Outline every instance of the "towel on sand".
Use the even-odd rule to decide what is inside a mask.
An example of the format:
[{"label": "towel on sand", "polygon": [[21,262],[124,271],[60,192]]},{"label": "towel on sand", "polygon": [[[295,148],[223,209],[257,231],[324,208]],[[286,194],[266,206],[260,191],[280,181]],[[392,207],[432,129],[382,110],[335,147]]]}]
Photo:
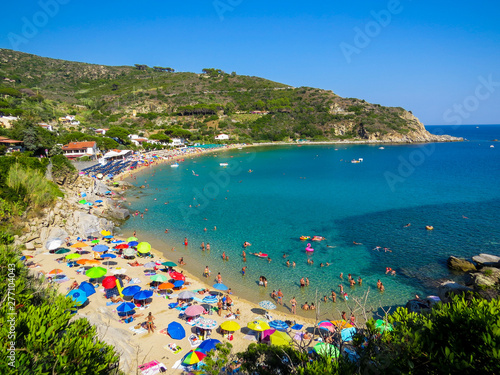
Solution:
[{"label": "towel on sand", "polygon": [[169,350],[175,354],[180,353],[178,352],[182,351],[182,348],[174,343],[167,344],[164,348]]},{"label": "towel on sand", "polygon": [[129,331],[130,330],[135,333],[138,334],[142,334],[147,332],[147,329],[146,329],[141,326],[141,327],[136,329],[134,325],[133,327],[129,327]]}]

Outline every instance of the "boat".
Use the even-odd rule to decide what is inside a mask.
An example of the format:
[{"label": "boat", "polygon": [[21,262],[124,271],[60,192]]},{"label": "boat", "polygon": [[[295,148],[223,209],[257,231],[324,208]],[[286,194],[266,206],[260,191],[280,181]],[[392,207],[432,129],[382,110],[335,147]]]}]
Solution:
[{"label": "boat", "polygon": [[229,166],[228,165],[228,163],[220,163],[220,166],[225,167]]},{"label": "boat", "polygon": [[355,159],[351,160],[351,163],[359,163],[363,162],[363,158],[358,158],[360,159]]},{"label": "boat", "polygon": [[435,228],[433,226],[427,225],[426,228],[428,230],[432,230]]},{"label": "boat", "polygon": [[379,147],[379,149],[383,150],[385,148],[383,147]]},{"label": "boat", "polygon": [[170,165],[172,168],[179,167],[179,164],[177,163],[172,164]]},{"label": "boat", "polygon": [[494,148],[494,145],[490,145],[490,148]]}]

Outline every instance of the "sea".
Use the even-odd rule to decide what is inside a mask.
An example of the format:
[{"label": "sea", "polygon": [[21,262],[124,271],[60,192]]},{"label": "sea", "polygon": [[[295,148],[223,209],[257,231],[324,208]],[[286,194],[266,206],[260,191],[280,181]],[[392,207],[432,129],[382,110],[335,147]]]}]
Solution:
[{"label": "sea", "polygon": [[[467,258],[483,253],[500,256],[500,144],[500,125],[465,125],[461,126],[426,126],[428,132],[463,137],[463,142],[415,144],[382,144],[276,145],[235,149],[184,160],[176,169],[165,163],[139,172],[129,182],[138,187],[126,193],[128,209],[143,213],[144,217],[133,215],[120,229],[126,236],[136,230],[139,240],[149,242],[169,259],[176,261],[183,256],[186,270],[201,278],[206,265],[213,275],[205,281],[215,283],[214,277],[220,272],[224,284],[231,288],[235,295],[256,303],[269,299],[273,290],[282,289],[285,304],[277,309],[290,312],[290,298],[295,297],[301,306],[304,302],[319,304],[320,317],[338,317],[340,311],[368,309],[373,314],[394,310],[416,296],[436,295],[439,282],[446,280],[464,281],[462,275],[451,272],[445,263],[450,255]],[[332,289],[337,293],[337,302],[320,302],[324,296],[330,297]],[[363,285],[349,286],[348,274],[356,280],[361,277]],[[324,241],[299,240],[301,236],[322,236]],[[309,278],[310,286],[300,287],[300,278]],[[259,286],[260,275],[268,280],[268,287]],[[210,252],[201,250],[201,242],[210,243]],[[315,312],[297,310],[303,316],[314,317]],[[347,293],[347,301],[340,296],[340,284]],[[385,292],[377,290],[378,279],[384,284]],[[249,254],[261,252],[269,257],[259,257]],[[245,249],[241,245],[246,241],[252,244]],[[388,268],[395,271],[395,275],[386,272]],[[246,263],[241,255],[246,250]],[[314,251],[306,252],[308,244]],[[224,252],[228,260],[221,259]]]}]

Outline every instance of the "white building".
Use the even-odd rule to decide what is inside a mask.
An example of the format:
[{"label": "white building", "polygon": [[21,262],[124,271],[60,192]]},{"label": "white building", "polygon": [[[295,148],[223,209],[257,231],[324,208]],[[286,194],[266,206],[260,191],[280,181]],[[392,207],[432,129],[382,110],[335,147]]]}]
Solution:
[{"label": "white building", "polygon": [[220,134],[214,137],[216,138],[214,139],[219,140],[229,140],[229,135],[225,134]]},{"label": "white building", "polygon": [[88,156],[94,159],[98,151],[97,149],[97,145],[95,141],[88,141],[86,142],[72,142],[66,145],[62,146],[63,151],[65,156],[71,159],[80,157],[84,156]]},{"label": "white building", "polygon": [[168,145],[172,147],[183,147],[185,144],[185,139],[183,138],[172,138],[172,140]]}]

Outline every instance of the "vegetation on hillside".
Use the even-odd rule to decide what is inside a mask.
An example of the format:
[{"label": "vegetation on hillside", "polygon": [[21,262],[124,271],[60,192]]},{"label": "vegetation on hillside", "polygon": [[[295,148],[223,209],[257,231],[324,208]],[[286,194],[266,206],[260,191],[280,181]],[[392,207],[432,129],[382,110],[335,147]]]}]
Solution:
[{"label": "vegetation on hillside", "polygon": [[[403,118],[407,113],[401,108],[384,107],[353,98],[342,98],[330,91],[304,87],[296,88],[261,78],[227,73],[215,68],[205,68],[201,73],[177,72],[173,69],[156,66],[151,68],[143,64],[132,66],[106,66],[51,59],[0,48],[0,113],[35,117],[43,121],[57,123],[57,119],[68,114],[75,115],[80,124],[59,126],[58,131],[80,132],[92,137],[94,128],[117,126],[126,129],[131,133],[149,136],[153,134],[165,134],[167,128],[175,125],[190,131],[192,141],[212,142],[215,135],[222,131],[231,135],[232,140],[241,142],[276,141],[299,139],[325,140],[330,139],[363,139],[391,134],[405,134],[418,128],[418,123]],[[253,118],[240,115],[253,113]],[[102,147],[113,147],[108,143]]]}]

